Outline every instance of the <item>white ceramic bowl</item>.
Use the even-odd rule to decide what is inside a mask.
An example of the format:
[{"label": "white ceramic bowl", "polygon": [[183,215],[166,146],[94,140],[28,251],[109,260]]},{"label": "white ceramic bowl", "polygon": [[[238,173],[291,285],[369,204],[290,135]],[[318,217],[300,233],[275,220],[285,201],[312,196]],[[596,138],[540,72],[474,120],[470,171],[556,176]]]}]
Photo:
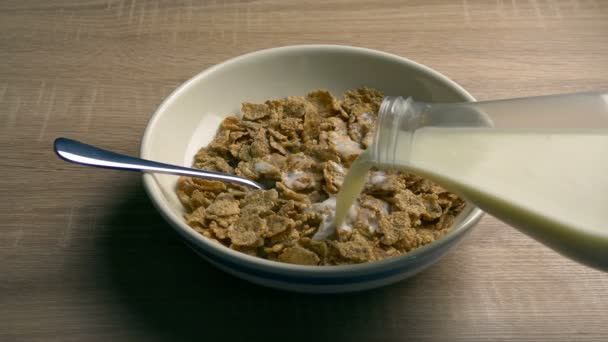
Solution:
[{"label": "white ceramic bowl", "polygon": [[[180,86],[162,103],[148,123],[141,145],[141,158],[186,166],[190,166],[195,152],[211,140],[221,120],[229,115],[238,113],[242,102],[257,102],[292,95],[303,95],[314,89],[324,88],[339,96],[347,89],[366,86],[378,89],[387,95],[409,95],[418,100],[433,102],[474,101],[473,97],[457,84],[434,70],[401,57],[373,50],[345,46],[308,45],[277,48],[255,52],[232,59],[205,70]],[[460,215],[450,233],[435,242],[405,255],[371,263],[345,266],[306,266],[285,264],[252,257],[212,242],[197,233],[186,224],[182,216],[184,211],[175,193],[177,176],[144,173],[144,185],[150,198],[166,220],[174,227],[186,244],[206,260],[229,273],[255,283],[281,289],[306,292],[343,292],[368,289],[388,284],[409,277],[434,263],[458,242],[481,217],[483,212],[470,205]]]}]

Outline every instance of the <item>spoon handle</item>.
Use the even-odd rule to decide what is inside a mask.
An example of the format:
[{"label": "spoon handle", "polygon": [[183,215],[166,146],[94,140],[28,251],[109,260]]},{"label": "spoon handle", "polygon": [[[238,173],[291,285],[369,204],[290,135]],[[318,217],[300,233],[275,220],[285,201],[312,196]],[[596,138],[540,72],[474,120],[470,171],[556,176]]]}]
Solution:
[{"label": "spoon handle", "polygon": [[113,169],[137,171],[161,173],[194,177],[212,180],[225,181],[248,186],[259,189],[263,189],[262,185],[248,179],[228,174],[182,167],[138,158],[125,155],[109,151],[66,138],[57,138],[54,143],[54,149],[56,154],[63,160],[78,164],[96,167]]}]

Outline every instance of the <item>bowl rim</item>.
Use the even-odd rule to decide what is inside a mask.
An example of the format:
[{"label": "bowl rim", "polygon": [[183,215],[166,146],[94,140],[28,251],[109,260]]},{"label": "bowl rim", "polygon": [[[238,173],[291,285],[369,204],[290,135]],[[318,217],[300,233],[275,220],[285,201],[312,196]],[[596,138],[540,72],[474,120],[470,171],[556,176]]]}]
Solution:
[{"label": "bowl rim", "polygon": [[[190,243],[218,256],[224,255],[237,262],[268,271],[308,274],[318,276],[334,276],[347,273],[368,273],[395,265],[405,263],[418,258],[427,252],[448,244],[453,240],[470,229],[480,220],[484,212],[473,205],[469,215],[462,221],[458,227],[435,241],[405,254],[388,258],[382,260],[358,264],[317,266],[302,265],[283,263],[252,256],[231,249],[225,246],[214,242],[198,233],[186,224],[182,217],[173,212],[169,207],[163,203],[162,191],[151,173],[143,173],[143,179],[144,187],[153,204],[161,214],[173,227],[178,233]],[[307,45],[292,45],[270,48],[247,53],[208,67],[180,85],[167,96],[153,113],[146,126],[140,145],[140,157],[147,159],[150,152],[152,133],[165,110],[184,92],[209,75],[223,68],[254,58],[261,58],[273,55],[286,53],[320,51],[362,54],[407,65],[433,77],[448,85],[468,102],[477,101],[474,97],[460,85],[437,71],[407,58],[381,51],[360,47],[341,45],[319,44],[309,44]]]}]

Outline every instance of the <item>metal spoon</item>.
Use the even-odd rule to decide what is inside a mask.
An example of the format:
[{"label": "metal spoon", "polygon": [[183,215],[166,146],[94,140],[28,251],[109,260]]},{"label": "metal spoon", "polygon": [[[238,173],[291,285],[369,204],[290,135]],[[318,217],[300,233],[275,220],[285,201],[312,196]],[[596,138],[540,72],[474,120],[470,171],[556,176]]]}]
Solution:
[{"label": "metal spoon", "polygon": [[113,169],[161,173],[179,175],[229,182],[252,187],[258,189],[265,189],[263,185],[245,178],[233,175],[222,173],[189,168],[172,165],[138,158],[120,154],[102,149],[70,139],[64,138],[57,138],[54,143],[54,148],[55,152],[61,159],[78,164],[96,167]]}]

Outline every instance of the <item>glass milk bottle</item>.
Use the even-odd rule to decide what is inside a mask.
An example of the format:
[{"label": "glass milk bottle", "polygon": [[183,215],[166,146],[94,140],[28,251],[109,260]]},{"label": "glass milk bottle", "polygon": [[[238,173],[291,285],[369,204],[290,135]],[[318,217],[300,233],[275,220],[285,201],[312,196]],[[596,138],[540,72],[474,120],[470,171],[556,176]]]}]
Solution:
[{"label": "glass milk bottle", "polygon": [[608,270],[608,93],[580,93],[576,94],[457,104],[435,104],[415,102],[410,98],[386,97],[381,107],[375,141],[360,162],[381,167],[403,169],[429,178],[451,191],[455,192],[481,209],[565,255],[593,267]]}]

